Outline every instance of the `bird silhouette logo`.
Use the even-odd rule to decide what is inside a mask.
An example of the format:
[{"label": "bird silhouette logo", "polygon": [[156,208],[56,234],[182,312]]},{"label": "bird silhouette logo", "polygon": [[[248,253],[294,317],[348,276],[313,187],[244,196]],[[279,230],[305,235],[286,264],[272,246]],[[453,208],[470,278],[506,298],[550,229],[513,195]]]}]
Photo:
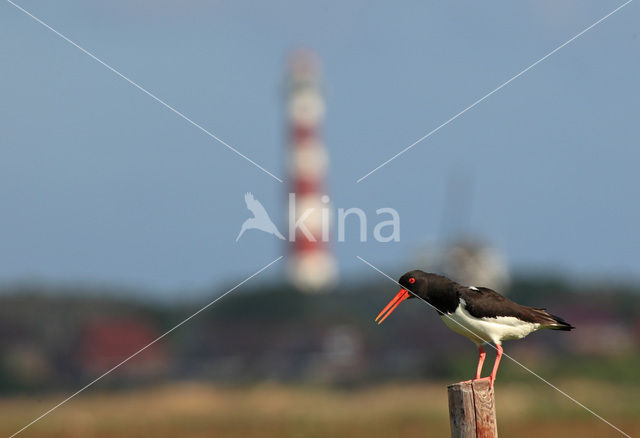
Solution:
[{"label": "bird silhouette logo", "polygon": [[282,240],[286,239],[278,230],[270,218],[262,204],[256,199],[254,197],[252,193],[245,193],[245,202],[248,209],[254,216],[244,221],[241,227],[241,229],[236,239],[236,243],[246,230],[257,229],[267,233],[272,234]]}]

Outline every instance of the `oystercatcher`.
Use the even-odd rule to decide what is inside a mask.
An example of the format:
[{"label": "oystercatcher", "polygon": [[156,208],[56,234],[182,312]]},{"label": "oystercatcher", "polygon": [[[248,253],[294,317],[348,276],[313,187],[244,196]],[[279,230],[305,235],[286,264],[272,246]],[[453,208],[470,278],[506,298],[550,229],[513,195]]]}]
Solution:
[{"label": "oystercatcher", "polygon": [[414,270],[404,274],[398,281],[402,288],[398,293],[380,313],[376,319],[378,324],[382,323],[401,302],[407,299],[418,297],[423,299],[435,308],[443,321],[450,329],[468,338],[477,345],[479,352],[479,359],[474,380],[479,379],[486,354],[482,345],[491,342],[495,344],[497,353],[492,373],[488,378],[492,387],[495,380],[497,371],[503,351],[502,341],[520,339],[539,329],[570,330],[575,328],[561,318],[549,313],[544,309],[528,307],[515,303],[489,288],[469,286],[463,286],[443,276],[418,270]]}]

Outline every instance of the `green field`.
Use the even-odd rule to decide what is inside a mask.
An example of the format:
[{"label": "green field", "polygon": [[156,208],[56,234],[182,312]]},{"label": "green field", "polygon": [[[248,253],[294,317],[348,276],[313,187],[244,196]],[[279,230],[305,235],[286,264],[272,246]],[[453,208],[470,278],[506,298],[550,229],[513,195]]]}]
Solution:
[{"label": "green field", "polygon": [[[339,389],[320,386],[286,386],[278,384],[264,384],[248,387],[223,387],[197,383],[174,384],[138,390],[104,392],[94,389],[77,397],[22,433],[26,437],[213,437],[369,437],[448,437],[449,431],[445,382],[433,383],[418,382],[370,386],[356,389]],[[541,383],[497,383],[496,398],[499,431],[502,437],[613,437],[624,436],[554,390]],[[580,381],[553,382],[631,436],[640,436],[640,386]],[[61,397],[20,396],[4,398],[0,400],[0,434],[8,436],[59,401]]]}]

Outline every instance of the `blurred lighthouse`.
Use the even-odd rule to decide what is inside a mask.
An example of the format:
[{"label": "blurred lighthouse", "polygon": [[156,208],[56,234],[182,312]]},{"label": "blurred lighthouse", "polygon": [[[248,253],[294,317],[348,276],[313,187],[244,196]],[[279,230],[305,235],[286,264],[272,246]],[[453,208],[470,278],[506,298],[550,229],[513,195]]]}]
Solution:
[{"label": "blurred lighthouse", "polygon": [[289,148],[290,184],[288,198],[289,235],[292,254],[289,270],[290,279],[294,285],[302,291],[310,293],[326,292],[335,281],[337,276],[336,262],[329,248],[331,211],[330,201],[325,191],[325,182],[329,161],[327,151],[321,137],[321,131],[325,113],[325,104],[320,89],[320,62],[316,55],[308,50],[295,52],[291,57],[289,66],[287,108]]}]

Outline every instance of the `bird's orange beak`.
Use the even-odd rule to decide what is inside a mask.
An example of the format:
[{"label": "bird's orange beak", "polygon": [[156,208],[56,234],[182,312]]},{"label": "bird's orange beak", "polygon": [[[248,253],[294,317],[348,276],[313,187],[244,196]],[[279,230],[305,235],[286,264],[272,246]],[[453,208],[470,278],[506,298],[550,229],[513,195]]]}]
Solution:
[{"label": "bird's orange beak", "polygon": [[397,294],[384,308],[380,313],[375,320],[380,325],[395,309],[402,301],[406,300],[410,296],[409,291],[405,290],[406,289],[401,289]]}]

